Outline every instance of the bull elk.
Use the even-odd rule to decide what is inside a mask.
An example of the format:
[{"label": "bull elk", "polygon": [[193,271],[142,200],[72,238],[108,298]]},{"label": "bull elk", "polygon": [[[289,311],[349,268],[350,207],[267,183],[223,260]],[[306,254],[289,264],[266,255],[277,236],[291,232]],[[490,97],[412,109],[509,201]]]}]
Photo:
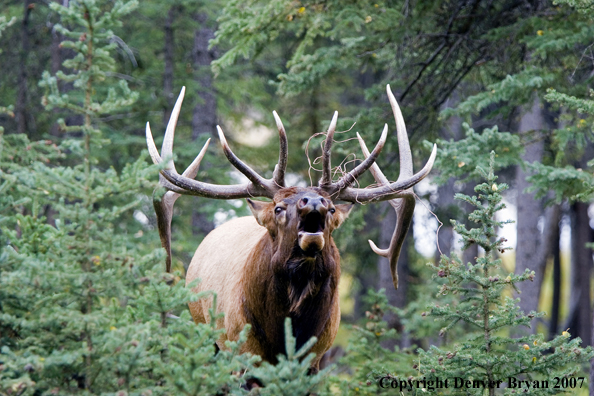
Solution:
[{"label": "bull elk", "polygon": [[[225,340],[235,340],[247,322],[252,326],[243,350],[260,356],[268,362],[275,363],[279,354],[285,353],[283,320],[290,316],[298,348],[315,335],[318,340],[311,351],[317,354],[310,369],[317,371],[321,357],[330,347],[335,339],[340,319],[338,288],[340,273],[340,256],[331,234],[347,217],[354,204],[389,201],[397,213],[397,221],[390,245],[387,249],[381,249],[369,240],[373,252],[389,259],[394,286],[398,286],[397,261],[406,234],[411,222],[415,204],[412,188],[430,172],[436,156],[436,145],[427,163],[420,172],[413,174],[411,151],[401,111],[388,84],[387,93],[396,122],[400,157],[400,175],[396,182],[390,183],[375,162],[386,141],[388,126],[384,126],[379,142],[370,154],[361,137],[357,134],[365,159],[338,180],[333,182],[331,172],[331,151],[338,113],[334,112],[323,147],[322,176],[317,187],[287,187],[284,182],[288,151],[285,129],[277,113],[273,112],[280,138],[280,154],[271,179],[265,179],[237,157],[230,148],[221,128],[216,126],[225,155],[234,167],[247,177],[249,183],[234,185],[216,185],[194,180],[210,139],[190,166],[180,175],[172,159],[172,149],[175,129],[185,90],[180,93],[167,126],[161,153],[157,151],[148,122],[145,129],[149,153],[154,163],[161,165],[160,184],[167,192],[154,198],[161,241],[167,252],[166,268],[169,273],[171,266],[171,221],[174,202],[182,194],[218,199],[246,198],[253,216],[236,218],[220,226],[207,235],[196,251],[186,274],[186,283],[201,279],[194,291],[213,290],[217,295],[216,311],[226,314],[217,323],[218,328],[226,328],[226,335],[218,341],[218,346],[223,349]],[[209,310],[213,297],[190,303],[189,308],[195,322],[210,322]],[[350,186],[369,168],[379,186],[371,188],[355,188]],[[272,202],[254,201],[254,197],[268,197]]]}]

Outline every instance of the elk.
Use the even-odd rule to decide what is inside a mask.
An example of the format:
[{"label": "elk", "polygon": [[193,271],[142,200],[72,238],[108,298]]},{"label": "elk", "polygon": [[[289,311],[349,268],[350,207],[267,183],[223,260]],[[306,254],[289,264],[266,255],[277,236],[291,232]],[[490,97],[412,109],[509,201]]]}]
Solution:
[{"label": "elk", "polygon": [[[318,339],[312,350],[316,355],[311,367],[312,372],[317,372],[320,359],[333,343],[340,320],[338,289],[340,273],[340,256],[331,234],[346,218],[354,205],[388,200],[397,214],[397,221],[389,248],[381,249],[369,240],[373,252],[389,259],[394,286],[398,287],[397,262],[403,242],[411,222],[415,204],[412,188],[430,172],[436,156],[435,145],[428,161],[421,171],[413,175],[412,157],[404,121],[397,102],[388,85],[387,92],[396,123],[400,158],[400,173],[397,181],[390,183],[375,162],[385,143],[388,129],[387,123],[375,148],[370,153],[361,136],[356,133],[365,159],[336,181],[332,180],[330,156],[338,113],[334,113],[327,132],[322,155],[322,175],[317,186],[304,188],[285,186],[285,175],[288,152],[286,131],[277,113],[273,112],[280,138],[279,158],[271,179],[263,178],[234,154],[228,144],[221,128],[217,128],[224,153],[233,166],[250,180],[245,184],[231,185],[216,185],[194,180],[210,139],[205,144],[197,157],[180,176],[171,157],[175,128],[185,92],[183,87],[172,112],[166,131],[160,155],[157,149],[148,122],[146,126],[147,145],[153,162],[161,167],[159,183],[167,192],[155,195],[154,202],[160,237],[167,254],[166,269],[171,270],[171,221],[174,203],[180,195],[193,195],[216,199],[246,199],[253,216],[236,218],[220,226],[208,234],[197,249],[186,274],[186,284],[200,278],[196,292],[211,290],[216,293],[216,312],[223,312],[225,316],[217,321],[217,328],[226,328],[226,333],[216,344],[223,349],[226,340],[237,340],[241,331],[248,322],[252,326],[243,350],[257,355],[274,364],[279,354],[285,353],[283,320],[290,316],[298,349],[313,336]],[[209,310],[214,302],[212,296],[189,304],[191,315],[196,323],[210,323]],[[366,188],[356,188],[350,186],[369,168],[378,186]],[[256,197],[270,198],[270,202],[252,200]]]}]

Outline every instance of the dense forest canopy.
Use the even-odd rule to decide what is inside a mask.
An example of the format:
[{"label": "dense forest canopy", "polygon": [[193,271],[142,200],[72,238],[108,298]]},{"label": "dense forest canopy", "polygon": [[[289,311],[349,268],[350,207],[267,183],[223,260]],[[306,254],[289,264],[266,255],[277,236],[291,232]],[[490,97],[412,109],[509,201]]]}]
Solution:
[{"label": "dense forest canopy", "polygon": [[[590,220],[594,189],[592,165],[594,4],[591,0],[523,1],[510,0],[266,1],[2,0],[0,20],[0,394],[247,394],[245,369],[266,386],[251,394],[389,394],[380,379],[465,379],[551,381],[566,377],[567,385],[527,390],[533,394],[551,394],[576,388],[570,380],[585,377],[584,390],[594,378],[588,365],[592,343],[592,249],[594,238]],[[174,152],[180,170],[188,166],[208,138],[213,138],[195,179],[220,185],[241,181],[217,143],[216,125],[221,125],[234,152],[264,177],[271,177],[279,154],[272,110],[280,114],[289,136],[288,184],[306,186],[318,183],[322,145],[333,111],[340,112],[332,159],[336,179],[363,159],[355,133],[359,132],[370,146],[379,139],[384,123],[389,123],[387,143],[377,162],[390,180],[399,178],[399,160],[395,127],[385,91],[391,85],[406,120],[416,171],[437,142],[438,154],[432,174],[416,189],[417,209],[399,260],[399,290],[393,288],[387,259],[372,254],[367,239],[387,247],[394,231],[395,213],[387,203],[358,206],[334,236],[341,253],[341,331],[321,373],[308,376],[307,348],[295,351],[295,340],[287,330],[287,355],[274,366],[239,352],[247,334],[215,355],[214,344],[222,332],[211,324],[192,324],[186,303],[199,298],[184,286],[184,274],[197,246],[210,231],[232,217],[249,215],[245,201],[181,197],[173,215],[173,273],[165,273],[165,256],[159,241],[151,195],[158,182],[159,167],[149,164],[144,127],[150,121],[158,147],[181,86],[186,86],[186,98],[179,117]],[[515,246],[510,246],[501,214],[504,204],[515,213]],[[472,394],[500,394],[514,390],[509,382],[507,388],[467,389]],[[412,388],[406,392],[455,393],[453,388],[428,389]],[[363,187],[375,183],[369,174],[357,181]]]}]

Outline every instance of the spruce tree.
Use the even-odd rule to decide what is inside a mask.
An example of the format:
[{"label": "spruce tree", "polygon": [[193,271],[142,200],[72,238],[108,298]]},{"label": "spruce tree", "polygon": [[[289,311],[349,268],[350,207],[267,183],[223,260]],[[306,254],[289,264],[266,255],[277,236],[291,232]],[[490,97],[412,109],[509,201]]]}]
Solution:
[{"label": "spruce tree", "polygon": [[[125,393],[148,394],[156,391],[165,393],[212,394],[240,383],[239,369],[250,367],[255,358],[244,356],[238,360],[238,343],[215,357],[214,345],[220,334],[213,323],[196,326],[189,317],[186,303],[198,297],[183,285],[178,274],[163,274],[163,252],[141,250],[132,230],[121,227],[122,216],[139,205],[139,199],[157,173],[147,167],[144,156],[117,173],[113,168],[101,169],[97,160],[101,147],[110,144],[102,136],[98,115],[111,114],[132,103],[136,97],[123,81],[113,84],[113,28],[121,24],[121,19],[136,6],[136,2],[82,0],[69,2],[68,8],[53,2],[51,7],[60,15],[62,24],[56,27],[68,40],[61,45],[73,49],[74,57],[64,62],[70,73],[44,74],[41,84],[47,91],[43,103],[49,108],[61,108],[82,116],[82,125],[59,124],[67,137],[58,148],[50,142],[31,143],[23,136],[11,135],[2,140],[1,161],[2,197],[0,201],[3,246],[0,258],[0,325],[2,341],[0,352],[0,394],[74,394]],[[60,93],[58,80],[72,83],[74,88],[67,93]],[[171,316],[171,312],[180,314],[178,320]],[[44,217],[44,210],[51,214],[51,219]]]},{"label": "spruce tree", "polygon": [[[420,381],[420,387],[414,389],[414,395],[428,391],[438,394],[512,394],[516,393],[540,395],[573,392],[577,389],[588,387],[581,368],[594,354],[591,348],[581,349],[579,339],[571,339],[567,330],[550,341],[545,341],[543,335],[515,336],[518,328],[529,325],[532,318],[544,314],[532,312],[526,313],[518,310],[517,301],[506,295],[510,288],[516,289],[517,283],[532,280],[534,273],[528,270],[521,275],[505,274],[497,254],[510,248],[504,247],[506,240],[497,236],[497,228],[509,222],[495,220],[495,213],[504,208],[501,193],[507,189],[507,185],[495,183],[497,178],[493,172],[495,155],[492,151],[490,170],[478,169],[486,182],[475,187],[476,196],[470,197],[459,193],[455,197],[477,208],[467,217],[478,227],[469,229],[453,220],[454,229],[461,235],[464,249],[475,243],[483,249],[484,255],[477,257],[473,263],[462,263],[457,255],[443,256],[435,270],[435,277],[439,282],[438,301],[427,311],[426,320],[437,320],[443,325],[439,336],[446,336],[454,327],[463,326],[469,331],[466,336],[450,341],[439,347],[433,346],[427,351],[419,351],[417,374],[413,379]],[[452,295],[456,298],[443,305],[439,298]]]},{"label": "spruce tree", "polygon": [[[46,90],[44,102],[48,109],[60,108],[82,116],[82,125],[69,125],[62,119],[59,126],[66,137],[59,147],[49,141],[30,142],[22,135],[0,136],[0,217],[2,225],[0,263],[0,394],[14,395],[55,394],[182,394],[191,395],[246,394],[245,379],[254,373],[268,386],[268,395],[292,377],[286,394],[302,394],[302,389],[313,389],[326,379],[327,372],[306,378],[310,357],[304,357],[309,346],[295,353],[290,328],[287,339],[289,355],[276,366],[264,364],[255,370],[259,357],[240,353],[250,327],[245,328],[237,342],[228,342],[224,350],[216,351],[215,343],[224,331],[215,327],[217,316],[211,311],[212,323],[194,324],[186,304],[201,297],[185,286],[180,273],[165,274],[163,251],[146,249],[138,240],[138,235],[122,218],[139,204],[156,179],[156,169],[147,167],[145,155],[119,172],[112,168],[102,169],[98,160],[102,148],[109,148],[110,142],[103,138],[99,116],[113,113],[132,103],[136,97],[122,80],[113,84],[114,70],[112,28],[119,26],[122,18],[137,5],[134,1],[83,0],[70,2],[68,8],[53,2],[51,7],[60,15],[62,24],[56,27],[68,40],[61,45],[73,49],[74,57],[64,62],[70,73],[44,74],[41,84]],[[58,81],[73,82],[73,89],[66,93],[60,92]]]}]

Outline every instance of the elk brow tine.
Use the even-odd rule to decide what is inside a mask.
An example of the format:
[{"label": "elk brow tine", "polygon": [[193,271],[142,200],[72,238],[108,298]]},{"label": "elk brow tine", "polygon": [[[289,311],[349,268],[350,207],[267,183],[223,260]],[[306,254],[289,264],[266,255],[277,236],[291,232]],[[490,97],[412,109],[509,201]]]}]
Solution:
[{"label": "elk brow tine", "polygon": [[173,206],[180,194],[172,191],[168,191],[160,196],[158,187],[153,194],[153,205],[156,215],[159,234],[162,246],[166,251],[166,272],[170,273],[171,271],[172,256],[171,249],[171,223],[173,211]]},{"label": "elk brow tine", "polygon": [[255,184],[263,187],[267,186],[266,180],[259,175],[250,167],[242,161],[233,153],[228,144],[225,137],[223,132],[219,125],[217,125],[218,135],[225,154],[230,163],[238,170],[248,178],[251,182]]},{"label": "elk brow tine", "polygon": [[333,141],[333,137],[336,129],[338,113],[339,112],[335,111],[327,132],[327,135],[324,143],[323,152],[323,172],[321,180],[319,182],[320,186],[326,185],[330,185],[332,181],[331,170],[331,149]]},{"label": "elk brow tine", "polygon": [[273,174],[273,179],[276,184],[281,187],[285,187],[285,175],[287,163],[288,155],[288,141],[285,129],[283,125],[281,120],[276,111],[273,111],[273,113],[279,134],[279,159],[278,163],[275,167]]},{"label": "elk brow tine", "polygon": [[147,122],[146,127],[146,138],[148,150],[152,160],[155,165],[159,165],[162,161],[152,135],[149,122]]},{"label": "elk brow tine", "polygon": [[[341,190],[349,186],[361,175],[374,165],[376,160],[381,152],[385,144],[387,138],[388,126],[386,123],[385,125],[380,138],[373,151],[369,154],[366,157],[362,162],[349,172],[340,179],[336,184],[339,190]],[[359,136],[358,132],[357,134],[358,138]]]},{"label": "elk brow tine", "polygon": [[164,139],[161,152],[161,156],[164,158],[169,158],[166,169],[171,169],[175,170],[175,166],[173,160],[173,156],[172,152],[175,130],[179,116],[185,93],[185,86],[182,88],[177,100],[172,111],[169,121],[167,125]]},{"label": "elk brow tine", "polygon": [[396,124],[400,161],[400,171],[399,180],[404,177],[404,179],[413,175],[413,167],[412,156],[409,141],[403,116],[399,106],[392,92],[389,84],[387,84],[386,89],[389,100],[393,113]]}]

